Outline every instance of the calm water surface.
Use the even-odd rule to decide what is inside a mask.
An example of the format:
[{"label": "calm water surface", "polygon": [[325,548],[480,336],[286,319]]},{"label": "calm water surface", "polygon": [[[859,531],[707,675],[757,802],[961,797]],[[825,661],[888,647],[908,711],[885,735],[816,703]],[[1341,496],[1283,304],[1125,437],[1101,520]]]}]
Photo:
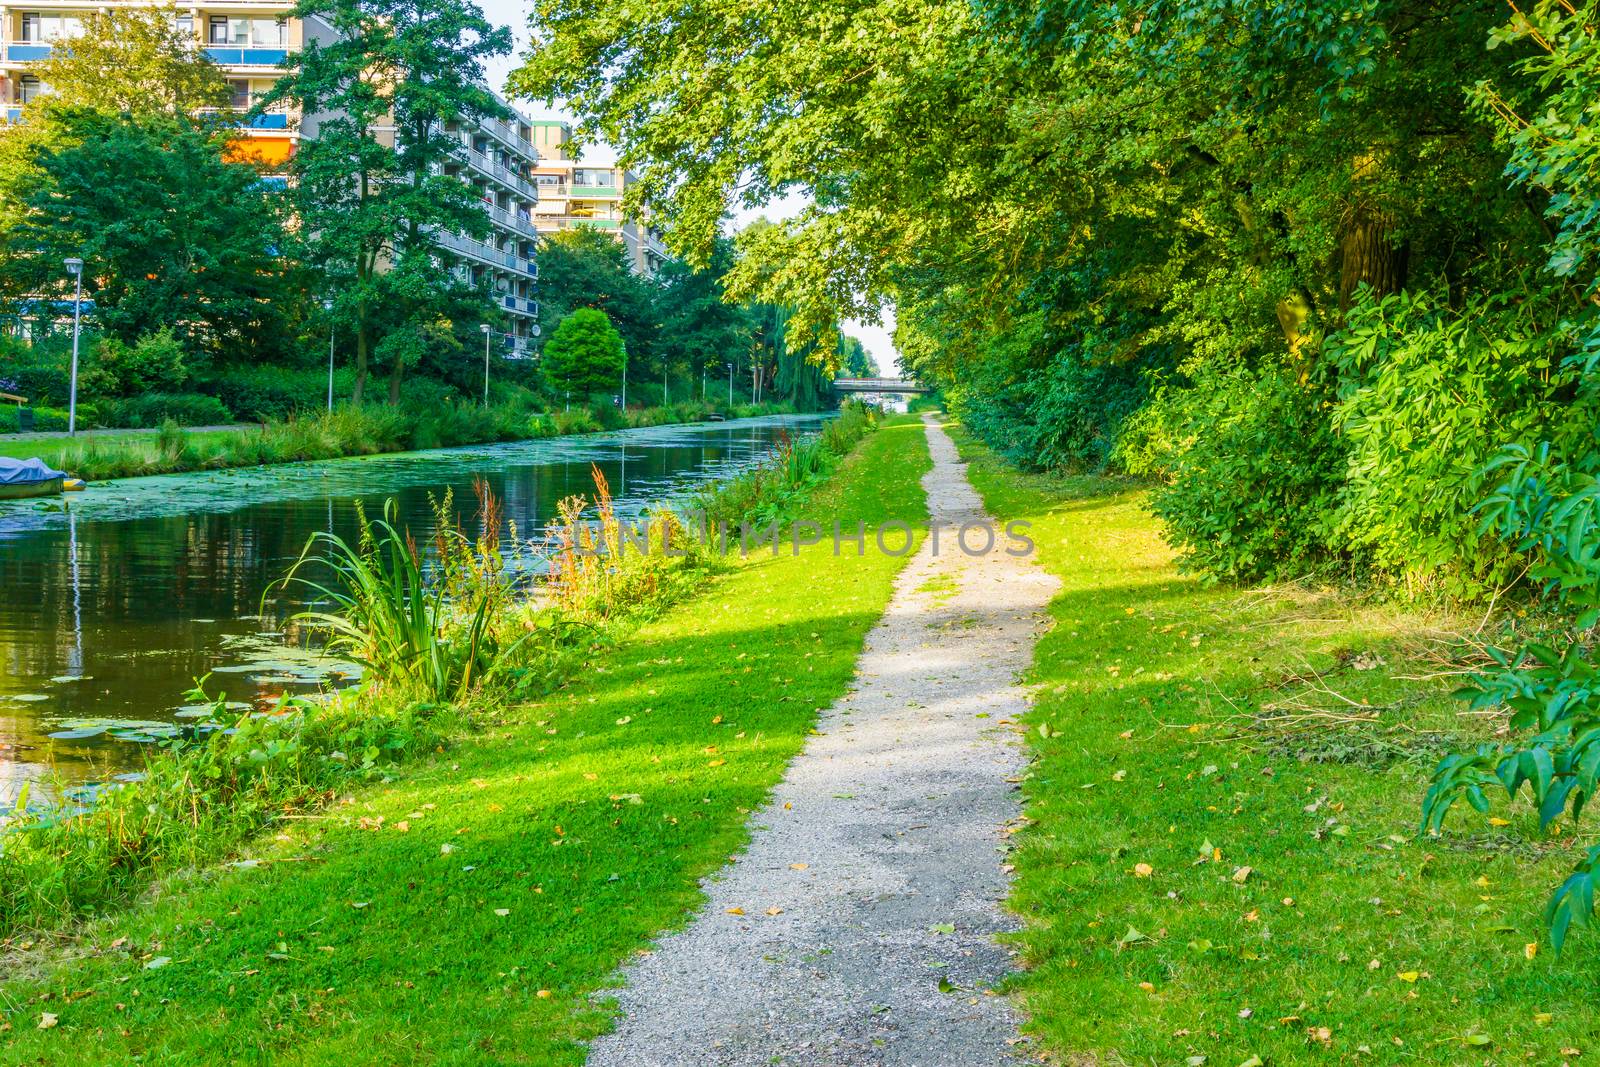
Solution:
[{"label": "calm water surface", "polygon": [[[182,718],[182,693],[202,674],[233,700],[265,701],[288,689],[314,688],[340,670],[311,651],[284,643],[276,610],[260,616],[262,595],[298,555],[313,531],[353,534],[357,501],[375,516],[392,496],[404,524],[425,544],[434,522],[429,499],[451,489],[470,532],[474,476],[483,476],[505,503],[506,518],[529,535],[553,520],[558,499],[592,492],[591,463],[603,470],[625,516],[708,479],[732,474],[768,453],[781,436],[815,429],[817,417],[775,417],[280,467],[113,481],[57,502],[0,502],[0,809],[14,803],[25,781],[38,798],[58,776],[67,781],[101,778],[139,765],[141,745],[96,731],[121,720],[123,736],[135,736],[139,723],[169,723]],[[96,734],[90,737],[50,738],[62,732]]]}]

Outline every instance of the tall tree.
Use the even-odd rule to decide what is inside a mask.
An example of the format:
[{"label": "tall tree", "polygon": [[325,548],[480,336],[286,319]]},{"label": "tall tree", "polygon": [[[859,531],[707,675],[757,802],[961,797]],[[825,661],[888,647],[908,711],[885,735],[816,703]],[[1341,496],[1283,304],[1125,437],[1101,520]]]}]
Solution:
[{"label": "tall tree", "polygon": [[660,364],[685,371],[693,377],[720,373],[728,362],[748,350],[752,325],[748,308],[728,298],[723,279],[735,260],[732,240],[720,237],[706,266],[698,269],[681,258],[670,259],[658,274],[660,331],[657,343]]},{"label": "tall tree", "polygon": [[450,231],[481,237],[489,231],[487,215],[466,184],[440,170],[462,150],[459,140],[445,125],[510,114],[485,85],[483,62],[510,51],[510,31],[492,26],[472,0],[301,0],[293,15],[326,23],[335,31],[331,41],[311,40],[259,107],[286,100],[319,120],[316,137],[302,142],[294,161],[294,201],[301,224],[307,261],[322,272],[336,315],[356,336],[356,376],[352,400],[360,403],[374,355],[390,364],[389,399],[397,403],[406,366],[416,363],[428,335],[437,329],[466,286],[445,268],[440,233]]}]

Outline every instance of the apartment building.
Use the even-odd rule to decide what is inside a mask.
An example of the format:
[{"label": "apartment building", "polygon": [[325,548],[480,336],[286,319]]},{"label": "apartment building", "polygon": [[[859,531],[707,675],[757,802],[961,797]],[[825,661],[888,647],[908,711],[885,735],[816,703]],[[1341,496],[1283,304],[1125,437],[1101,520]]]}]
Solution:
[{"label": "apartment building", "polygon": [[[483,200],[491,228],[485,240],[445,233],[440,241],[455,260],[452,267],[465,281],[485,281],[508,320],[502,336],[507,357],[527,356],[531,339],[540,336],[535,246],[540,232],[533,219],[539,193],[533,174],[540,161],[533,124],[515,113],[513,119],[451,124],[450,131],[461,138],[462,154],[447,170],[469,184]],[[285,72],[287,57],[310,40],[331,41],[334,29],[316,17],[304,20],[292,17],[293,4],[284,0],[246,0],[216,6],[176,8],[176,21],[223,70],[232,90],[232,107],[242,112],[256,104]],[[113,0],[92,6],[69,0],[40,0],[18,7],[0,5],[0,116],[8,123],[20,121],[22,105],[48,89],[28,68],[48,55],[57,42],[80,36],[91,11],[147,5],[140,0]],[[285,172],[299,141],[316,137],[318,118],[279,109],[251,120],[234,148],[237,155]]]},{"label": "apartment building", "polygon": [[540,159],[532,174],[540,193],[533,218],[541,234],[585,226],[614,235],[625,247],[631,267],[635,272],[653,278],[669,255],[657,232],[645,221],[629,220],[622,211],[622,199],[631,175],[620,167],[595,165],[577,159],[571,151],[571,126],[559,121],[540,121],[532,123],[534,134],[533,142]]}]

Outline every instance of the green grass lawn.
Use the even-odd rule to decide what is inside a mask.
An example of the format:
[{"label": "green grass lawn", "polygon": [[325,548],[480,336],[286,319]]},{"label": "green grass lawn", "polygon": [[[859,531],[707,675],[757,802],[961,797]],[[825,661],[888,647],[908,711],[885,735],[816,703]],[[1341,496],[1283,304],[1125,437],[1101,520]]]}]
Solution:
[{"label": "green grass lawn", "polygon": [[[152,461],[158,453],[156,430],[87,434],[75,439],[64,434],[24,439],[0,436],[0,456],[20,459],[41,458],[49,465],[59,467],[62,456],[90,442],[105,450],[143,449]],[[198,446],[206,446],[251,432],[260,432],[257,426],[252,425],[233,430],[188,432],[188,440]]]},{"label": "green grass lawn", "polygon": [[[9,944],[0,962],[0,1063],[577,1064],[584,1058],[579,1042],[607,1026],[609,1015],[589,999],[654,933],[682,923],[702,899],[697,884],[744,844],[746,821],[803,743],[817,712],[847,690],[865,633],[882,612],[903,558],[833,553],[826,542],[798,555],[756,556],[715,580],[706,593],[588,662],[578,678],[545,701],[505,712],[486,732],[374,789],[353,792],[314,817],[283,822],[239,863],[166,881],[146,902],[61,940]],[[914,520],[926,514],[919,479],[930,465],[920,425],[902,418],[869,436],[804,510],[817,520]]]},{"label": "green grass lawn", "polygon": [[1600,1056],[1600,1016],[1595,1007],[1596,936],[1580,935],[1555,959],[1542,935],[1541,906],[1580,853],[1573,831],[1541,836],[1526,807],[1478,815],[1461,804],[1441,838],[1415,837],[1426,777],[1443,750],[1481,740],[1495,724],[1464,715],[1442,652],[1481,620],[1432,617],[1298,587],[1250,591],[1206,587],[1177,573],[1138,492],[1106,481],[1019,475],[961,434],[975,484],[997,519],[1031,518],[1040,562],[1064,581],[1032,671],[1039,690],[1028,733],[1038,757],[1025,787],[1030,828],[1019,835],[1013,907],[1028,921],[1021,941],[1029,971],[1017,981],[1036,1036],[1064,1062],[1077,1064],[1558,1063]]}]

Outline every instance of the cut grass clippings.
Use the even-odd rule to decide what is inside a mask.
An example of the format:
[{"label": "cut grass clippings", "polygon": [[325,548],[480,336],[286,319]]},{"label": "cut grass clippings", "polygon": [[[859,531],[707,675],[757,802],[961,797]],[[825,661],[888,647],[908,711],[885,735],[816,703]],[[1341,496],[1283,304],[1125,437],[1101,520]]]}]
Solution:
[{"label": "cut grass clippings", "polygon": [[[864,636],[886,606],[904,556],[835,554],[826,540],[799,553],[751,556],[698,597],[597,657],[551,698],[503,713],[484,733],[435,760],[407,766],[386,786],[353,792],[313,819],[283,821],[239,862],[164,882],[150,900],[66,937],[5,946],[0,972],[0,1063],[579,1064],[583,1041],[609,1024],[590,998],[654,933],[684,923],[702,898],[697,881],[720,867],[747,839],[746,821],[803,743],[817,713],[847,691]],[[868,437],[804,509],[818,521],[916,521],[926,515],[919,478],[931,466],[920,424],[898,419]]]},{"label": "cut grass clippings", "polygon": [[1062,1062],[1092,1064],[1512,1063],[1562,1063],[1600,1054],[1600,1018],[1593,995],[1599,937],[1580,933],[1556,959],[1543,936],[1543,902],[1580,854],[1573,830],[1542,836],[1527,806],[1480,815],[1461,805],[1441,838],[1416,838],[1425,779],[1442,751],[1484,740],[1496,726],[1448,695],[1460,679],[1441,675],[1453,636],[1479,625],[1298,587],[1246,591],[1205,586],[1178,573],[1138,490],[1106,480],[1021,474],[955,428],[972,479],[996,520],[1031,519],[1038,561],[1065,583],[1051,610],[1055,626],[1037,646],[1031,680],[1039,689],[1027,732],[1037,757],[1025,787],[1030,828],[1018,835],[1013,906],[1027,921],[1020,939],[1028,971],[1016,981],[1035,1037]]}]

